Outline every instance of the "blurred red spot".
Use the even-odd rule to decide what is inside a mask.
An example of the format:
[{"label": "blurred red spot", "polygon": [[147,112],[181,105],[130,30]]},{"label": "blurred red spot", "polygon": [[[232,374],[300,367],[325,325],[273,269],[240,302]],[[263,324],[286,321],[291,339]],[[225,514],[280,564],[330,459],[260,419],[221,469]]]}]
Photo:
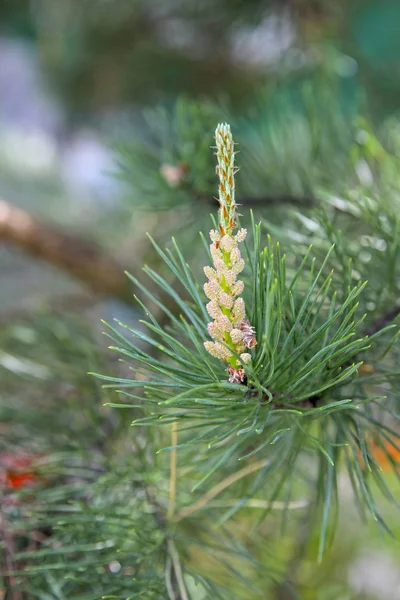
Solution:
[{"label": "blurred red spot", "polygon": [[7,485],[12,488],[16,489],[20,487],[34,483],[35,477],[34,473],[7,473]]},{"label": "blurred red spot", "polygon": [[0,455],[0,487],[13,490],[18,489],[22,487],[31,485],[35,483],[36,476],[32,468],[35,457],[26,453],[15,453],[5,452]]}]

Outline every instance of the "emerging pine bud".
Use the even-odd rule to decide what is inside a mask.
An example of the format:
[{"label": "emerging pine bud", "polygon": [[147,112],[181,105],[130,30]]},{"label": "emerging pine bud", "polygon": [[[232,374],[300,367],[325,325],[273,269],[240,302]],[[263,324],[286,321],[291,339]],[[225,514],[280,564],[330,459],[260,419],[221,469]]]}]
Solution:
[{"label": "emerging pine bud", "polygon": [[[229,382],[243,383],[245,379],[245,366],[251,359],[251,355],[244,350],[254,348],[257,343],[254,329],[246,317],[244,300],[241,296],[244,288],[243,281],[236,279],[245,266],[238,244],[246,238],[247,230],[241,229],[234,236],[233,231],[237,226],[236,220],[235,183],[234,177],[237,170],[234,165],[234,145],[229,124],[219,124],[215,133],[218,163],[217,172],[219,179],[219,231],[210,230],[211,243],[210,250],[214,267],[204,267],[204,271],[209,281],[204,286],[204,291],[210,301],[207,305],[207,310],[213,321],[208,326],[208,330],[214,341],[207,341],[204,345],[210,354],[228,363]],[[236,355],[241,356],[239,361]]]},{"label": "emerging pine bud", "polygon": [[217,166],[217,174],[219,177],[219,198],[220,208],[219,212],[220,228],[220,232],[222,236],[230,232],[236,227],[235,181],[235,176],[237,169],[234,163],[235,159],[234,144],[229,124],[219,124],[216,129],[215,135],[218,165]]}]

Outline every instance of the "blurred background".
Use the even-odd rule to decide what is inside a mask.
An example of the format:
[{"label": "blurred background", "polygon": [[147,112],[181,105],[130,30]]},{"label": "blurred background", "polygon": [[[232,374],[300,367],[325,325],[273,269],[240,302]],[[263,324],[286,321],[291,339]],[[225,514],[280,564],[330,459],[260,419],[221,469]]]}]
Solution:
[{"label": "blurred background", "polygon": [[[309,132],[304,131],[304,114],[314,112],[315,126],[324,133],[323,144],[330,146],[323,173],[323,183],[344,175],[338,166],[349,149],[347,122],[363,107],[378,126],[398,113],[400,93],[400,43],[398,33],[400,9],[396,0],[351,2],[315,0],[202,2],[105,0],[67,1],[38,0],[0,3],[0,196],[7,202],[25,208],[36,218],[62,225],[85,238],[97,240],[116,256],[129,255],[135,206],[162,203],[162,189],[131,177],[131,186],[125,186],[117,173],[115,148],[122,140],[134,143],[139,139],[146,143],[154,132],[159,140],[158,168],[179,182],[179,163],[173,163],[175,134],[157,121],[147,113],[162,106],[168,114],[179,96],[205,104],[209,101],[217,104],[202,118],[211,124],[228,114],[235,124],[252,118],[253,131],[245,123],[241,128],[252,147],[263,140],[254,138],[254,130],[276,126],[279,145],[290,145],[282,132],[285,119],[291,148],[280,156],[269,181],[273,195],[309,195],[321,181],[321,174],[307,174],[307,157],[290,176],[291,163],[308,151]],[[17,249],[1,246],[1,310],[34,304],[53,295],[75,294],[80,284],[44,262],[33,262]]]},{"label": "blurred background", "polygon": [[[281,223],[293,206],[309,209],[327,189],[338,194],[360,184],[366,190],[376,182],[367,158],[378,161],[389,151],[396,159],[400,152],[400,3],[396,0],[206,0],[195,2],[180,0],[3,0],[0,4],[0,388],[2,399],[2,430],[8,434],[12,422],[14,443],[41,452],[61,440],[43,442],[37,423],[21,425],[33,406],[46,405],[46,397],[79,404],[84,376],[95,360],[80,338],[90,339],[105,351],[106,345],[100,338],[100,317],[121,316],[132,320],[131,286],[123,274],[124,267],[136,274],[143,262],[155,262],[145,234],[149,230],[161,243],[175,233],[184,245],[207,222],[216,190],[211,143],[216,122],[229,119],[240,148],[239,194],[247,208],[253,207]],[[400,599],[400,551],[395,543],[379,540],[374,527],[355,525],[350,493],[330,560],[318,566],[305,559],[295,571],[300,590],[305,599],[375,600]],[[65,437],[90,430],[92,421],[65,426],[70,413],[58,424]],[[100,396],[93,396],[93,415],[102,404]],[[187,243],[187,251],[195,263],[197,250]],[[5,446],[0,459],[3,469],[9,459]],[[399,516],[391,517],[395,529],[400,530]],[[15,410],[22,417],[15,427]]]}]

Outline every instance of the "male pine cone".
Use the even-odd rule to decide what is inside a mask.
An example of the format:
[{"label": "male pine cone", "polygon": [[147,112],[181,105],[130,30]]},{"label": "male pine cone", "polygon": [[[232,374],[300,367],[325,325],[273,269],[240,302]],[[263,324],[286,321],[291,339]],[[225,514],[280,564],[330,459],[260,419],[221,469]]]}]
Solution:
[{"label": "male pine cone", "polygon": [[243,383],[246,375],[245,366],[251,359],[251,355],[244,350],[253,348],[257,343],[254,329],[246,317],[244,300],[241,296],[244,288],[243,281],[236,279],[245,266],[238,244],[244,240],[247,234],[246,229],[240,229],[234,236],[233,231],[237,228],[235,194],[235,176],[237,169],[234,163],[235,155],[233,138],[228,124],[219,124],[215,134],[218,164],[217,171],[219,178],[219,231],[210,230],[211,243],[210,250],[213,261],[213,267],[204,267],[204,271],[209,281],[204,285],[204,292],[210,301],[207,305],[207,311],[213,321],[208,324],[209,335],[215,340],[204,342],[205,347],[210,354],[228,363],[229,382]]}]

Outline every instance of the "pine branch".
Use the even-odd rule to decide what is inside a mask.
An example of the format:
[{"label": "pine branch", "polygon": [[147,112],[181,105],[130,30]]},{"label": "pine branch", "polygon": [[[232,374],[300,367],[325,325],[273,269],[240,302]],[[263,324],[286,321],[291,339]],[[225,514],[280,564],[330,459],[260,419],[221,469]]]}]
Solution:
[{"label": "pine branch", "polygon": [[387,311],[386,313],[375,320],[368,329],[366,333],[369,336],[373,335],[391,323],[400,313],[400,306],[395,306]]},{"label": "pine branch", "polygon": [[[256,208],[261,208],[267,206],[272,206],[289,205],[309,208],[315,206],[316,200],[311,194],[308,196],[298,197],[287,194],[266,195],[260,196],[245,196],[237,198],[237,206],[245,206],[249,209]],[[213,196],[200,193],[189,186],[182,183],[180,187],[182,189],[189,194],[195,202],[215,207],[218,200]]]},{"label": "pine branch", "polygon": [[[316,508],[321,514],[319,557],[323,554],[330,513],[334,507],[338,460],[346,447],[352,453],[346,464],[357,502],[376,519],[380,518],[362,466],[370,463],[368,449],[371,438],[381,436],[371,417],[371,405],[380,401],[383,396],[373,396],[357,374],[371,346],[368,338],[360,335],[364,316],[359,316],[358,308],[366,287],[360,275],[354,283],[351,268],[340,242],[328,239],[316,247],[320,253],[318,261],[310,256],[312,246],[302,247],[300,261],[298,249],[287,257],[270,236],[262,246],[261,226],[252,222],[251,233],[253,244],[246,247],[246,260],[241,258],[238,242],[244,241],[247,230],[241,230],[234,238],[230,233],[235,228],[234,163],[229,127],[224,123],[216,129],[218,172],[220,176],[218,226],[210,231],[210,252],[214,267],[205,266],[207,281],[202,290],[175,241],[173,250],[164,251],[153,241],[155,249],[185,290],[185,298],[168,281],[147,266],[144,271],[163,296],[170,297],[178,310],[180,317],[143,286],[144,302],[138,300],[148,319],[140,322],[147,329],[146,333],[118,322],[118,329],[106,324],[115,351],[133,360],[137,375],[132,379],[95,375],[106,381],[105,387],[114,388],[128,400],[108,406],[137,409],[137,401],[152,408],[147,414],[132,421],[135,426],[182,424],[181,432],[197,429],[193,436],[185,434],[180,447],[196,447],[192,458],[200,467],[193,490],[200,488],[219,470],[228,469],[222,482],[209,488],[196,502],[180,511],[172,520],[178,521],[207,506],[221,492],[245,475],[249,475],[248,494],[222,517],[227,520],[261,489],[267,489],[268,513],[276,498],[285,491],[286,508],[290,506],[294,465],[306,454],[318,459],[318,474],[314,484],[318,491]],[[146,304],[151,299],[169,318],[168,330],[159,323]],[[372,468],[371,475],[390,500],[392,495],[385,485],[377,468]],[[247,460],[257,454],[261,461],[237,471],[238,461]],[[337,282],[330,266],[339,259],[343,275]],[[246,282],[236,279],[248,263]],[[202,448],[207,448],[208,463],[204,459]],[[143,352],[143,341],[147,342],[149,349]],[[121,333],[121,326],[129,332],[128,336]],[[328,433],[333,428],[335,442]],[[391,246],[391,256],[397,256]]]},{"label": "pine branch", "polygon": [[169,553],[170,555],[178,591],[178,595],[174,594],[173,599],[170,600],[189,600],[184,580],[183,575],[181,564],[177,550],[175,545],[172,539],[169,539],[167,544]]},{"label": "pine branch", "polygon": [[170,520],[173,518],[175,510],[176,494],[176,481],[177,477],[176,473],[177,469],[177,454],[176,447],[178,443],[178,426],[175,421],[171,426],[171,446],[172,448],[170,458],[170,473],[169,496],[168,517]]},{"label": "pine branch", "polygon": [[246,205],[247,208],[255,208],[273,205],[291,205],[303,207],[311,207],[315,205],[316,199],[312,196],[299,197],[288,195],[278,195],[270,196],[266,195],[266,196],[255,197],[247,196],[237,199],[237,205]]},{"label": "pine branch", "polygon": [[131,287],[124,273],[124,269],[116,260],[109,256],[96,244],[80,238],[53,225],[38,223],[27,211],[14,207],[8,201],[0,200],[0,240],[14,245],[31,255],[43,259],[82,280],[94,290],[99,293],[107,294],[126,299],[131,297]]},{"label": "pine branch", "polygon": [[240,470],[235,472],[219,483],[211,489],[194,503],[191,505],[183,509],[174,519],[175,521],[179,521],[191,515],[205,506],[214,498],[231,485],[244,477],[257,471],[268,465],[269,460],[261,460],[247,466]]}]

